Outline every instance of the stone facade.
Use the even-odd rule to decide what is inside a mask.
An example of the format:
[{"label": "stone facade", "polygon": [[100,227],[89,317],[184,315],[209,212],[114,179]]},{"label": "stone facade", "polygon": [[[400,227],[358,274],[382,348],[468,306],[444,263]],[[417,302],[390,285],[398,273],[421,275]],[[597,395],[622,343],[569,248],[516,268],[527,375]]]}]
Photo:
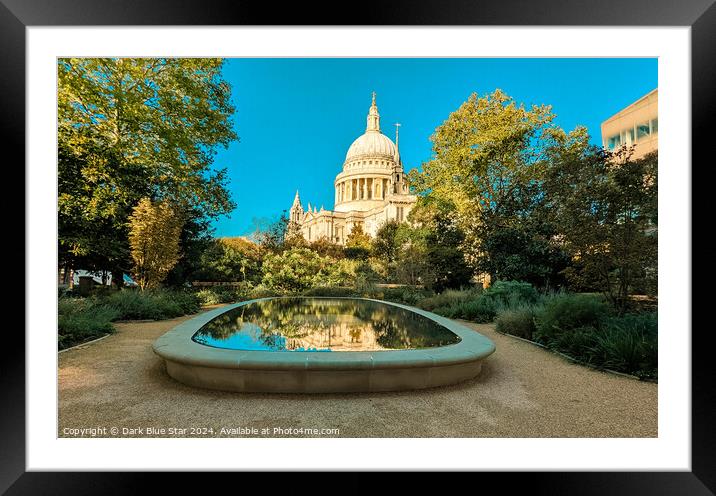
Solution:
[{"label": "stone facade", "polygon": [[416,202],[416,197],[410,194],[407,179],[399,153],[397,133],[395,143],[381,132],[379,114],[374,95],[367,119],[366,132],[355,140],[349,148],[341,171],[334,180],[335,205],[333,210],[318,209],[308,204],[308,209],[304,210],[297,190],[293,204],[289,212],[289,219],[293,227],[299,229],[306,241],[314,241],[323,238],[342,245],[346,242],[348,236],[355,226],[360,225],[365,233],[374,237],[381,225],[389,220],[406,221],[408,214]]}]

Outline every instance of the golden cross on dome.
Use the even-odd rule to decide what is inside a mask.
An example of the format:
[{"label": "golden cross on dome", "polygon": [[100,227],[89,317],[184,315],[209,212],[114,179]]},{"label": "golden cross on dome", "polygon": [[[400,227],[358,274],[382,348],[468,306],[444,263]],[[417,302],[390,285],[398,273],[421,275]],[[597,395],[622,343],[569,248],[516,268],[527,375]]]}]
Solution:
[{"label": "golden cross on dome", "polygon": [[374,90],[372,93],[372,105],[376,106],[376,93]]}]

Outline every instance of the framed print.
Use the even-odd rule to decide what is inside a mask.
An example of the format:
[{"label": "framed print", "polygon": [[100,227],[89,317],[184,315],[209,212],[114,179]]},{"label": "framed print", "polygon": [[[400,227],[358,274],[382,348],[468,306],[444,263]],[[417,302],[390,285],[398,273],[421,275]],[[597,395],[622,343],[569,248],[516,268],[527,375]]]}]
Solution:
[{"label": "framed print", "polygon": [[708,494],[714,492],[713,368],[705,332],[692,332],[692,297],[705,298],[691,287],[693,220],[707,210],[693,208],[691,164],[705,152],[714,106],[716,9],[709,0],[684,4],[623,2],[522,5],[512,2],[390,4],[363,9],[349,19],[316,18],[305,4],[270,9],[243,2],[160,2],[140,9],[129,2],[2,2],[3,130],[11,148],[24,150],[26,195],[25,340],[10,338],[5,349],[2,489],[18,495],[51,487],[54,493],[71,493],[82,480],[102,493],[127,491],[138,477],[96,471],[528,471],[517,479],[542,492],[572,493],[598,487],[611,493]]}]

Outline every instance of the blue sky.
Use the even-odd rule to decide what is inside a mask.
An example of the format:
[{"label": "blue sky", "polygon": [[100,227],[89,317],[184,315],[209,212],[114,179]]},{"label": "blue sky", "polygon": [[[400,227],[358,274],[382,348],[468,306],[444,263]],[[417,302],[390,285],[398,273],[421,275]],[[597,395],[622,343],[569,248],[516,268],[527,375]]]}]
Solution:
[{"label": "blue sky", "polygon": [[351,142],[364,132],[372,91],[376,91],[383,133],[394,139],[396,122],[400,122],[400,150],[406,170],[417,167],[431,158],[430,136],[436,128],[474,92],[483,95],[499,88],[521,103],[552,105],[557,124],[569,131],[579,124],[587,127],[595,144],[601,144],[600,123],[622,108],[657,87],[657,59],[613,58],[491,59],[283,59],[228,59],[224,69],[225,78],[231,84],[236,112],[234,121],[239,140],[217,154],[215,166],[228,168],[229,188],[237,207],[230,217],[222,217],[214,222],[215,236],[236,236],[248,234],[254,230],[254,219],[274,220],[290,205],[298,188],[305,209],[307,203],[332,210],[334,197],[333,180],[340,169]]}]

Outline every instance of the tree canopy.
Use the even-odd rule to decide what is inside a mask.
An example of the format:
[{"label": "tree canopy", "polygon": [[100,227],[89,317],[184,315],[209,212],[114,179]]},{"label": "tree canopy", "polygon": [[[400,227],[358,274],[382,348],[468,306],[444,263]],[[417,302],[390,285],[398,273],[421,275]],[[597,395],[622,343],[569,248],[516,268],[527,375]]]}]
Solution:
[{"label": "tree canopy", "polygon": [[554,145],[554,135],[560,131],[553,123],[554,117],[550,106],[537,105],[527,108],[501,91],[497,90],[491,94],[480,97],[473,93],[432,135],[434,158],[423,165],[422,171],[412,170],[411,179],[415,190],[425,205],[442,213],[443,223],[452,220],[464,239],[460,244],[469,262],[480,272],[489,273],[493,279],[522,279],[544,286],[555,279],[556,268],[564,259],[559,250],[551,244],[552,226],[539,217],[542,200],[541,182],[547,167],[548,152]]},{"label": "tree canopy", "polygon": [[229,213],[234,206],[226,186],[226,171],[211,169],[217,147],[226,147],[237,138],[232,125],[231,88],[221,76],[222,59],[122,58],[65,58],[58,60],[58,199],[60,254],[63,260],[114,269],[128,263],[127,221],[132,209],[145,197],[156,200],[171,199],[174,207],[186,216],[209,217]]},{"label": "tree canopy", "polygon": [[630,292],[656,293],[658,235],[658,183],[657,179],[658,157],[655,152],[637,160],[631,159],[632,150],[625,147],[612,153],[588,144],[585,136],[572,134],[559,136],[560,146],[553,148],[550,159],[551,166],[547,172],[545,186],[550,211],[560,233],[559,241],[572,259],[569,268],[565,271],[573,286],[582,289],[595,288],[605,293],[615,308],[622,312],[626,310]]}]

